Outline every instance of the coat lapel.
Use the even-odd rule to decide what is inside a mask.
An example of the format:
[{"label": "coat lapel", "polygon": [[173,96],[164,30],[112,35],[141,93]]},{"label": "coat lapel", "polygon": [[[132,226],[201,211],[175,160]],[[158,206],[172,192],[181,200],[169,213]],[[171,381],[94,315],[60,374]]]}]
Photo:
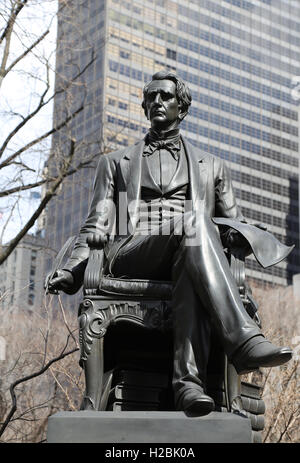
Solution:
[{"label": "coat lapel", "polygon": [[182,138],[183,144],[185,148],[188,162],[189,172],[191,198],[194,209],[197,207],[199,201],[204,201],[207,189],[208,169],[206,155],[207,154],[197,149],[183,137]]},{"label": "coat lapel", "polygon": [[[132,228],[129,232],[133,233],[139,217],[138,213],[141,187],[141,179],[142,157],[145,141],[142,141],[127,149],[123,157],[120,161],[120,168],[124,183],[126,186],[128,206],[128,210]],[[199,203],[204,201],[207,189],[208,169],[206,154],[197,149],[182,136],[182,140],[187,156],[189,174],[191,198],[194,209],[199,207]]]},{"label": "coat lapel", "polygon": [[124,156],[120,161],[120,168],[124,183],[126,185],[129,217],[130,217],[132,228],[131,232],[135,229],[138,218],[138,213],[140,196],[141,182],[141,171],[142,155],[145,143],[143,139],[142,141],[131,147],[127,150]]}]

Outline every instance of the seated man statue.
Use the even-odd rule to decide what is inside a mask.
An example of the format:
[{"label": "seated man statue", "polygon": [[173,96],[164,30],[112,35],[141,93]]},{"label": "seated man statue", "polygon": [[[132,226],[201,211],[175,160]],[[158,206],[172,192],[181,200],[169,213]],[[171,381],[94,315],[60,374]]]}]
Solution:
[{"label": "seated man statue", "polygon": [[[105,273],[117,277],[122,277],[173,281],[172,305],[174,340],[173,386],[176,409],[205,415],[214,409],[214,400],[205,393],[205,376],[210,344],[210,332],[213,327],[229,360],[240,374],[252,371],[260,367],[271,367],[280,365],[291,359],[292,351],[287,347],[276,347],[266,339],[257,325],[245,310],[224,251],[227,246],[246,246],[267,266],[285,257],[291,249],[277,241],[271,234],[256,226],[248,225],[237,206],[228,170],[222,160],[196,148],[180,135],[179,124],[187,114],[191,101],[190,91],[184,82],[174,73],[162,71],[153,75],[152,81],[145,86],[142,106],[151,126],[145,138],[133,146],[124,148],[100,157],[95,179],[93,196],[87,218],[81,229],[72,253],[65,267],[58,270],[49,283],[50,290],[62,290],[70,294],[76,292],[82,284],[84,271],[90,252],[86,241],[89,234],[100,235],[106,258]],[[273,238],[270,254],[269,237]]]}]

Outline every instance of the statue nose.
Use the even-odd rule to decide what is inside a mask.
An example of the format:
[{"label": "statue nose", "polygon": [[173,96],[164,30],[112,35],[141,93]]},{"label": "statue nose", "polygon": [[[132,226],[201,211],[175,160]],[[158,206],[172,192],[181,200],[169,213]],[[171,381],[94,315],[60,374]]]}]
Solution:
[{"label": "statue nose", "polygon": [[159,93],[157,93],[155,98],[154,103],[161,104],[161,97]]}]

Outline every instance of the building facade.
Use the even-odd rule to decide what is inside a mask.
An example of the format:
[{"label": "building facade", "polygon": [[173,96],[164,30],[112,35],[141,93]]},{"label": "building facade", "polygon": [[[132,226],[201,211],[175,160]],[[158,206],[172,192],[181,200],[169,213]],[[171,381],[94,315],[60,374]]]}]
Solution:
[{"label": "building facade", "polygon": [[43,261],[44,243],[43,239],[37,236],[27,234],[0,267],[0,307],[3,308],[30,310],[40,309],[42,304],[44,280],[43,267]]},{"label": "building facade", "polygon": [[[98,155],[102,152],[133,144],[144,136],[149,127],[141,107],[142,89],[156,71],[167,69],[177,72],[189,85],[193,99],[189,114],[181,124],[182,132],[191,143],[203,150],[225,159],[231,170],[236,195],[245,217],[251,222],[262,222],[281,242],[297,245],[288,259],[269,269],[262,269],[252,257],[247,261],[247,275],[253,279],[268,284],[285,285],[291,283],[293,274],[300,272],[299,246],[299,98],[293,86],[300,75],[300,3],[292,0],[149,0],[77,0],[69,2],[77,15],[61,13],[58,28],[57,81],[61,75],[68,79],[70,63],[88,67],[81,76],[85,93],[86,107],[73,119],[70,129],[78,145],[78,155],[84,158],[94,152]],[[92,187],[94,169],[84,169],[68,180],[57,199],[50,204],[47,213],[46,237],[52,248],[58,250],[69,236],[77,233],[86,215]],[[57,98],[55,104],[55,119],[61,117],[62,102]],[[61,141],[62,134],[53,137],[53,150]],[[75,101],[81,98],[78,86],[73,95]],[[71,39],[80,43],[81,49],[71,46]],[[88,66],[89,56],[96,57]],[[51,264],[51,259],[47,260],[47,269]]]}]

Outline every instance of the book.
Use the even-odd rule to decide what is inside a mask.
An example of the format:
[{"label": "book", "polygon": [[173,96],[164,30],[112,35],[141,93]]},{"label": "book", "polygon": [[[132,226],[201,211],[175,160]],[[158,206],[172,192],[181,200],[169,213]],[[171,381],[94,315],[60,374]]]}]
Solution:
[{"label": "book", "polygon": [[111,390],[109,396],[109,402],[117,400],[139,402],[146,402],[159,403],[164,389],[159,388],[141,387],[130,386],[119,384],[112,389]]},{"label": "book", "polygon": [[[246,411],[252,413],[256,415],[264,414],[265,412],[265,404],[263,400],[261,399],[255,399],[248,397],[246,397],[242,395],[241,397],[243,408]],[[210,395],[214,400],[217,406],[226,407],[227,404],[226,401],[225,393],[222,391],[208,391],[208,395]]]},{"label": "book", "polygon": [[122,402],[119,401],[109,404],[107,410],[110,411],[155,411],[159,410],[159,405],[157,404],[139,402]]},{"label": "book", "polygon": [[115,385],[120,384],[124,384],[133,386],[155,387],[160,388],[167,388],[169,384],[169,378],[167,374],[160,373],[148,371],[130,370],[119,370],[114,373],[113,384]]}]

